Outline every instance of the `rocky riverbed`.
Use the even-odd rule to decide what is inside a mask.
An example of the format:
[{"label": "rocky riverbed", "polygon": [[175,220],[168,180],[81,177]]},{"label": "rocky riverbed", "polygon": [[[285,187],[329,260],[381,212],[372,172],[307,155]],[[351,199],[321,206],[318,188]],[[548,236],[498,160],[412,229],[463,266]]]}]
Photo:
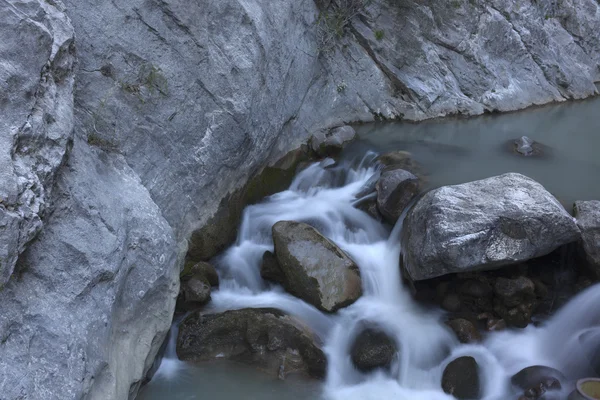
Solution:
[{"label": "rocky riverbed", "polygon": [[[595,0],[547,1],[353,2],[349,0],[280,1],[275,8],[271,0],[219,0],[196,3],[169,0],[98,2],[83,0],[0,0],[0,199],[0,392],[5,399],[121,399],[135,396],[151,368],[170,326],[182,282],[188,288],[180,302],[205,303],[212,283],[205,277],[179,281],[186,261],[208,261],[232,244],[245,206],[286,188],[301,163],[335,145],[329,133],[349,123],[389,119],[416,121],[458,114],[469,116],[597,95],[596,82],[600,81],[600,8]],[[382,182],[376,190],[387,195],[383,202],[406,202]],[[373,215],[398,218],[380,205],[369,205]],[[391,184],[402,178],[397,171],[389,176]]]}]

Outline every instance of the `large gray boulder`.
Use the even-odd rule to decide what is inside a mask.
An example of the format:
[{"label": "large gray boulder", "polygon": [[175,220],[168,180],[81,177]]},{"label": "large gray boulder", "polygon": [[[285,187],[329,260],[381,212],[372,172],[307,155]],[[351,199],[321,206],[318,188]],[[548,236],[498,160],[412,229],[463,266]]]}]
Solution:
[{"label": "large gray boulder", "polygon": [[8,282],[20,254],[25,250],[27,245],[41,230],[56,179],[57,172],[65,160],[68,145],[73,135],[73,94],[75,53],[73,29],[60,4],[32,1],[28,2],[1,0],[0,5],[0,116],[0,288]]},{"label": "large gray boulder", "polygon": [[191,314],[180,324],[177,342],[177,352],[179,359],[196,362],[226,359],[244,362],[282,378],[289,373],[299,372],[320,378],[325,376],[327,360],[324,353],[317,344],[314,335],[300,321],[275,309],[257,309],[248,308],[215,314],[202,315],[199,311]]},{"label": "large gray boulder", "polygon": [[574,210],[575,216],[578,225],[582,233],[582,238],[579,244],[579,249],[584,261],[586,265],[597,278],[600,278],[600,201],[595,200],[593,201],[579,201],[575,203]]},{"label": "large gray boulder", "polygon": [[318,308],[327,312],[333,312],[356,301],[362,294],[362,283],[358,267],[343,251],[308,224],[291,221],[279,221],[272,227],[276,258],[285,277],[284,285],[286,290]]},{"label": "large gray boulder", "polygon": [[537,182],[520,174],[511,173],[460,185],[442,187],[431,191],[421,198],[407,216],[403,236],[404,247],[403,266],[412,280],[423,280],[451,273],[493,269],[545,255],[562,245],[579,240],[580,232],[574,220],[556,199]]}]

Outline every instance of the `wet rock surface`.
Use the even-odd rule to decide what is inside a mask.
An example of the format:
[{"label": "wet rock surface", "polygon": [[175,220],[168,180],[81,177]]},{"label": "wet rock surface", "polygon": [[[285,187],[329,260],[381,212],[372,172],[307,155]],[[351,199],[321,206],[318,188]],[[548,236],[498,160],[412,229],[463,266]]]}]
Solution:
[{"label": "wet rock surface", "polygon": [[403,237],[405,251],[402,262],[409,278],[416,281],[433,278],[444,274],[492,269],[521,262],[548,254],[560,246],[579,240],[580,232],[572,217],[567,213],[557,200],[538,183],[520,174],[511,173],[460,185],[442,187],[429,192],[422,197],[407,215]]},{"label": "wet rock surface", "polygon": [[562,387],[561,382],[567,378],[558,370],[544,366],[532,366],[523,369],[511,378],[511,383],[524,391],[522,397],[526,399],[534,399],[543,398],[542,396],[548,391],[560,390]]},{"label": "wet rock surface", "polygon": [[362,283],[358,267],[342,250],[312,227],[304,223],[289,221],[280,221],[275,224],[272,229],[276,258],[285,277],[285,289],[323,311],[333,312],[356,301],[362,294]]},{"label": "wet rock surface", "polygon": [[448,364],[443,373],[442,380],[442,388],[444,392],[451,395],[460,400],[465,400],[480,399],[480,388],[479,367],[476,361],[473,357],[459,357]]},{"label": "wet rock surface", "polygon": [[579,201],[574,204],[574,212],[577,223],[582,233],[582,238],[578,245],[581,259],[595,278],[600,280],[600,201],[597,200],[593,201]]},{"label": "wet rock surface", "polygon": [[376,185],[377,197],[377,208],[386,221],[393,225],[413,199],[419,194],[420,187],[418,178],[410,172],[400,169],[383,171]]},{"label": "wet rock surface", "polygon": [[481,336],[478,330],[474,324],[470,321],[463,318],[456,318],[458,319],[453,319],[447,322],[447,324],[455,333],[457,337],[461,343],[476,343],[481,341]]},{"label": "wet rock surface", "polygon": [[378,368],[389,369],[392,363],[397,357],[397,346],[394,340],[385,333],[380,330],[372,328],[368,328],[359,333],[351,347],[350,352],[352,361],[356,368],[363,372],[369,372]]},{"label": "wet rock surface", "polygon": [[226,359],[244,362],[281,378],[290,373],[303,373],[321,379],[325,374],[327,361],[325,355],[316,343],[313,334],[297,320],[276,309],[252,309],[248,308],[220,313],[203,315],[198,311],[186,318],[180,325],[177,343],[177,353],[179,358],[186,361],[199,362],[220,359]]},{"label": "wet rock surface", "polygon": [[345,125],[345,126],[334,128],[327,132],[319,132],[312,136],[309,142],[310,147],[319,157],[332,156],[339,154],[346,145],[357,139],[357,132],[350,126]]}]

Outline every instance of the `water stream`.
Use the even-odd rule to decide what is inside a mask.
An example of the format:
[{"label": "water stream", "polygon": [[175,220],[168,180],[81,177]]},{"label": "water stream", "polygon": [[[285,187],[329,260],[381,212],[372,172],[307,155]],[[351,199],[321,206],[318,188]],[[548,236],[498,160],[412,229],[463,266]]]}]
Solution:
[{"label": "water stream", "polygon": [[[514,157],[498,147],[505,141],[504,137],[492,139],[482,154],[477,153],[473,160],[486,156],[493,166],[474,171],[469,175],[464,165],[472,148],[459,140],[457,145],[463,152],[453,152],[458,141],[441,136],[417,134],[418,140],[411,140],[412,126],[387,125],[385,134],[371,126],[362,128],[365,141],[335,165],[332,159],[313,164],[298,174],[289,189],[245,210],[236,243],[215,261],[221,280],[220,289],[213,293],[207,312],[249,307],[276,307],[300,318],[322,339],[328,360],[328,373],[324,383],[300,380],[282,382],[240,365],[224,362],[193,366],[176,360],[173,341],[153,381],[142,390],[139,397],[144,400],[215,399],[253,398],[260,399],[303,399],[364,400],[373,399],[424,400],[453,399],[440,390],[441,373],[449,362],[460,355],[474,356],[481,368],[484,400],[518,398],[517,392],[510,386],[510,376],[530,365],[546,365],[562,370],[570,381],[592,373],[588,360],[600,346],[600,286],[593,286],[573,299],[547,322],[538,327],[489,333],[479,345],[461,345],[443,322],[443,312],[436,308],[428,308],[415,302],[402,284],[398,262],[401,250],[399,237],[403,218],[392,229],[381,224],[353,206],[355,195],[376,170],[374,159],[380,148],[409,148],[431,171],[429,185],[452,183],[452,179],[466,181],[483,174],[525,170],[536,171],[540,168],[529,160],[517,160],[507,169],[492,162],[494,156]],[[272,250],[271,226],[279,220],[293,220],[309,223],[347,252],[359,265],[365,293],[357,302],[333,315],[325,314],[259,277],[263,251]],[[390,372],[360,373],[351,364],[349,348],[363,321],[380,326],[400,344],[399,357]],[[546,136],[546,144],[553,148],[552,158],[536,160],[556,166],[567,177],[579,168],[585,168],[575,191],[567,184],[557,187],[558,195],[569,200],[576,196],[600,198],[599,185],[589,185],[589,179],[596,181],[598,174],[587,176],[593,171],[600,172],[600,158],[591,157],[591,151],[577,157],[578,163],[565,162],[569,157]],[[424,138],[439,144],[448,144],[448,155],[442,151],[440,158],[449,163],[446,168],[457,167],[460,179],[426,160],[427,148]],[[562,392],[546,399],[565,399],[572,386],[567,385]],[[453,163],[450,154],[462,160],[463,168]],[[591,128],[600,127],[597,118],[589,123]],[[544,136],[527,133],[542,142]],[[397,133],[398,129],[409,129],[403,136]],[[519,132],[510,131],[512,137],[519,137]]]}]

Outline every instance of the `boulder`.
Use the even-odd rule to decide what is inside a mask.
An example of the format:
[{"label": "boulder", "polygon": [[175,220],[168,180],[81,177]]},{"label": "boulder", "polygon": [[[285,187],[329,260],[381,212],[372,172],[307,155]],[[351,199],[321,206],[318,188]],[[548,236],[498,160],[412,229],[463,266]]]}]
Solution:
[{"label": "boulder", "polygon": [[322,157],[329,156],[333,156],[339,153],[346,145],[355,140],[357,137],[356,131],[350,126],[346,125],[332,129],[327,132],[323,131],[319,131],[312,136],[310,140],[310,147],[317,155]]},{"label": "boulder", "polygon": [[456,359],[449,363],[443,371],[442,382],[442,388],[444,392],[451,395],[460,400],[464,399],[467,400],[478,399],[480,394],[480,388],[479,367],[476,361],[473,357],[464,356]]},{"label": "boulder", "polygon": [[206,262],[191,263],[189,261],[181,275],[181,282],[180,293],[177,300],[177,310],[187,311],[195,309],[209,302],[211,298],[211,287],[219,285],[219,277],[213,265]]},{"label": "boulder", "polygon": [[301,322],[279,310],[266,308],[258,309],[247,308],[215,314],[204,315],[197,311],[188,316],[180,325],[177,341],[177,354],[180,360],[198,362],[225,359],[244,362],[281,378],[290,373],[304,373],[321,379],[325,374],[327,361],[325,355],[316,342],[314,336]]},{"label": "boulder", "polygon": [[211,289],[210,285],[207,280],[195,277],[193,277],[186,281],[181,283],[181,290],[183,294],[183,300],[185,303],[197,305],[203,305],[207,303],[210,299]]},{"label": "boulder", "polygon": [[447,322],[448,326],[454,331],[457,337],[461,343],[475,343],[481,341],[481,336],[474,324],[467,320],[462,318],[457,318]]},{"label": "boulder", "polygon": [[214,266],[207,262],[196,262],[198,263],[190,262],[186,263],[186,267],[182,273],[181,276],[182,281],[188,278],[193,277],[198,278],[207,282],[211,286],[219,286],[219,277],[217,272]]},{"label": "boulder", "polygon": [[281,285],[285,286],[285,276],[283,273],[275,255],[271,251],[266,251],[263,255],[260,273],[262,278],[266,280],[281,284]]},{"label": "boulder", "polygon": [[582,237],[578,245],[580,254],[581,254],[585,264],[596,278],[600,279],[600,201],[596,200],[592,201],[579,201],[574,204],[574,212],[577,223],[582,233]]},{"label": "boulder", "polygon": [[385,333],[379,330],[371,328],[367,328],[360,333],[355,340],[351,348],[350,353],[352,361],[356,368],[363,372],[368,372],[378,368],[389,369],[397,354],[397,347],[396,342]]},{"label": "boulder", "polygon": [[312,227],[304,223],[289,221],[279,221],[273,226],[272,231],[276,257],[285,277],[285,286],[286,290],[325,312],[333,312],[354,302],[362,295],[362,284],[358,266],[342,250]]},{"label": "boulder", "polygon": [[387,171],[383,171],[376,185],[377,195],[377,208],[387,222],[395,224],[398,219],[405,209],[418,194],[420,189],[418,178],[411,173],[402,169],[395,169]]},{"label": "boulder", "polygon": [[503,175],[459,185],[442,187],[431,191],[421,198],[407,215],[403,237],[403,266],[411,280],[422,280],[452,273],[494,269],[545,255],[561,246],[579,239],[580,231],[573,219],[564,209],[558,201],[537,182],[520,174],[509,173]]}]

